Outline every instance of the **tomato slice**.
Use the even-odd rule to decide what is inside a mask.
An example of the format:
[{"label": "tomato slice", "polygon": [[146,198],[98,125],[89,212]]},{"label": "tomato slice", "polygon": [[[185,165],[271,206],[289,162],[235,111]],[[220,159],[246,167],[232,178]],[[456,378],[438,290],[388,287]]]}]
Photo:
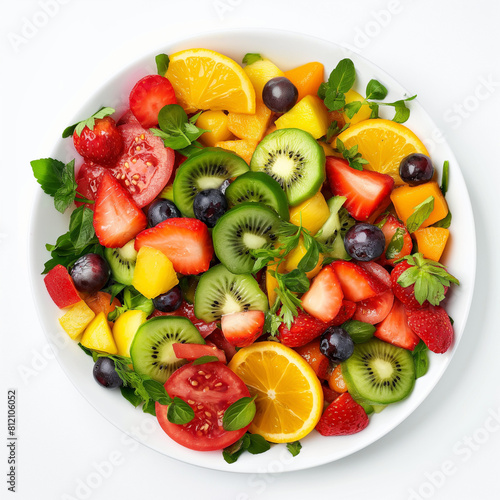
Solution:
[{"label": "tomato slice", "polygon": [[156,403],[156,414],[160,425],[167,435],[176,442],[190,449],[201,451],[219,450],[231,445],[244,435],[248,427],[235,431],[225,431],[222,426],[222,421],[225,410],[240,398],[250,396],[248,389],[241,379],[225,365],[219,361],[200,365],[186,364],[174,372],[165,384],[165,388],[170,397],[179,397],[188,403],[193,409],[195,413],[194,419],[187,424],[180,425],[169,422],[167,418],[168,406]]}]

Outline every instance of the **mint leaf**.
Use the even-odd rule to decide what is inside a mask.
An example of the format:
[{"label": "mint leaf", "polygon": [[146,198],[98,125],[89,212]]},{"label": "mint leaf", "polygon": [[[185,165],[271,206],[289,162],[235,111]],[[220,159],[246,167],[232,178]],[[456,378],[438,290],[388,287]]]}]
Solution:
[{"label": "mint leaf", "polygon": [[338,127],[338,123],[336,120],[331,123],[330,124],[327,130],[327,133],[326,138],[327,142],[330,142],[333,137],[340,134],[341,133],[345,130],[349,128],[350,124],[348,123],[344,125],[341,129]]},{"label": "mint leaf", "polygon": [[246,450],[253,454],[259,454],[268,451],[270,448],[270,443],[265,440],[260,434],[251,434],[247,432],[244,436],[234,443],[223,450],[223,457],[226,462],[230,464],[236,462],[240,455]]},{"label": "mint leaf", "polygon": [[345,106],[345,93],[349,91],[354,83],[356,75],[353,61],[347,58],[340,61],[334,70],[330,74],[327,85],[324,89],[324,103],[330,111],[339,110]]},{"label": "mint leaf", "polygon": [[414,232],[428,219],[434,208],[434,196],[430,196],[421,203],[415,207],[413,212],[408,218],[406,224],[407,228],[410,233]]},{"label": "mint leaf", "polygon": [[451,224],[452,218],[452,216],[451,211],[448,211],[448,214],[442,219],[433,224],[433,227],[449,228]]},{"label": "mint leaf", "polygon": [[403,123],[407,121],[410,115],[410,110],[406,106],[406,102],[413,100],[418,96],[414,94],[414,96],[393,102],[394,103],[378,103],[381,105],[387,106],[391,106],[395,108],[395,115],[392,120],[398,123]]},{"label": "mint leaf", "polygon": [[266,441],[264,437],[258,434],[251,434],[247,433],[246,436],[248,436],[248,442],[244,444],[246,444],[246,449],[252,454],[260,454],[265,452],[270,449],[270,443]]},{"label": "mint leaf", "polygon": [[156,65],[157,67],[157,71],[158,75],[165,76],[166,73],[168,69],[170,60],[168,55],[164,54],[158,54],[155,58]]},{"label": "mint leaf", "polygon": [[375,119],[379,118],[379,104],[373,102],[369,102],[368,104],[371,110],[370,119]]},{"label": "mint leaf", "polygon": [[281,277],[282,282],[286,288],[293,292],[300,293],[305,293],[309,289],[310,283],[304,271],[297,268],[286,274],[282,274]]},{"label": "mint leaf", "polygon": [[219,360],[216,356],[205,355],[207,356],[202,356],[199,358],[193,361],[192,364],[194,366],[203,364],[207,363],[216,362]]},{"label": "mint leaf", "polygon": [[194,419],[195,415],[194,411],[189,404],[188,404],[179,397],[174,397],[172,402],[169,404],[167,412],[167,418],[169,422],[179,425],[187,424]]},{"label": "mint leaf", "polygon": [[152,313],[154,309],[154,305],[152,299],[147,298],[139,292],[132,286],[129,286],[124,289],[123,294],[123,302],[127,309],[139,310],[144,311],[148,316]]},{"label": "mint leaf", "polygon": [[328,85],[326,82],[322,82],[319,87],[317,92],[317,96],[321,99],[324,100],[326,96],[326,92],[328,87]]},{"label": "mint leaf", "polygon": [[167,393],[163,385],[155,380],[147,379],[143,381],[143,385],[149,396],[152,400],[161,404],[166,405],[171,404],[172,400]]},{"label": "mint leaf", "polygon": [[344,110],[349,119],[352,119],[355,114],[360,110],[363,104],[361,101],[353,101],[349,103],[348,103],[344,106]]},{"label": "mint leaf", "polygon": [[287,448],[290,453],[291,453],[293,457],[297,456],[299,454],[302,447],[302,446],[299,440],[294,442],[290,443],[287,444]]},{"label": "mint leaf", "polygon": [[354,343],[362,343],[367,341],[371,339],[373,335],[376,330],[375,326],[368,323],[363,322],[356,320],[350,320],[340,325],[351,337]]},{"label": "mint leaf", "polygon": [[151,400],[147,400],[149,401],[145,402],[142,408],[143,412],[146,413],[147,413],[153,416],[156,416],[155,402]]},{"label": "mint leaf", "polygon": [[122,396],[131,403],[134,407],[138,407],[143,401],[141,397],[137,395],[134,389],[130,387],[126,386],[121,386],[120,389]]},{"label": "mint leaf", "polygon": [[62,178],[65,165],[63,162],[50,158],[43,159],[35,160],[30,162],[34,176],[44,192],[50,196],[54,196],[63,183]]},{"label": "mint leaf", "polygon": [[227,431],[235,431],[243,428],[250,424],[254,417],[256,412],[255,400],[256,396],[252,397],[243,397],[231,405],[225,410],[223,418],[223,428]]},{"label": "mint leaf", "polygon": [[381,100],[385,99],[388,93],[388,91],[386,87],[376,80],[372,78],[367,85],[366,90],[366,99],[370,99]]},{"label": "mint leaf", "polygon": [[428,347],[421,340],[412,352],[412,355],[415,368],[415,378],[417,379],[423,376],[427,373],[429,365],[428,352]]},{"label": "mint leaf", "polygon": [[397,228],[390,241],[384,256],[388,259],[393,259],[400,253],[403,248],[404,244],[404,238],[405,232],[403,228]]},{"label": "mint leaf", "polygon": [[306,254],[302,257],[297,266],[297,269],[306,273],[311,271],[318,265],[319,257],[319,245],[313,237],[306,233],[304,235],[304,245],[306,249]]},{"label": "mint leaf", "polygon": [[443,195],[444,196],[445,196],[448,190],[449,182],[449,161],[445,161],[443,165],[442,178],[441,184],[440,188]]},{"label": "mint leaf", "polygon": [[260,54],[256,53],[247,53],[243,58],[242,63],[248,65],[252,64],[257,61],[263,60],[263,58]]},{"label": "mint leaf", "polygon": [[56,192],[54,196],[54,203],[55,207],[59,212],[64,213],[69,206],[74,202],[77,186],[75,178],[74,169],[75,160],[71,160],[68,164],[64,165],[61,175],[61,180],[62,184]]}]

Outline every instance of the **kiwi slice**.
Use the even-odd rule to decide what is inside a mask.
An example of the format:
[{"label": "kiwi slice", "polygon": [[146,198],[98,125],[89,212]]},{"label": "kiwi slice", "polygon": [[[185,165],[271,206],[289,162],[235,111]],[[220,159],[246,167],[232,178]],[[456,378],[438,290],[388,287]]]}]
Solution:
[{"label": "kiwi slice", "polygon": [[134,247],[135,239],[133,239],[120,248],[105,248],[104,255],[110,267],[112,276],[115,281],[127,285],[131,286],[135,268],[137,256],[137,252]]},{"label": "kiwi slice", "polygon": [[415,371],[413,359],[411,352],[405,349],[392,345],[375,338],[367,342],[355,345],[353,355],[342,363],[342,373],[349,391],[354,399],[377,405],[384,405],[402,400],[409,395],[415,385]]},{"label": "kiwi slice", "polygon": [[279,183],[285,192],[290,206],[295,206],[314,195],[319,190],[325,179],[325,154],[322,148],[310,133],[298,129],[291,128],[287,129],[279,129],[268,135],[259,143],[251,159],[250,167],[252,171],[261,171],[269,175]]},{"label": "kiwi slice", "polygon": [[161,383],[165,382],[176,369],[187,362],[176,357],[172,347],[172,343],[188,343],[205,344],[205,341],[195,326],[186,317],[168,316],[153,318],[144,323],[138,328],[130,348],[130,354],[135,371],[141,375],[148,376]]},{"label": "kiwi slice", "polygon": [[277,232],[281,223],[279,216],[271,209],[259,203],[250,202],[238,205],[227,212],[218,220],[212,234],[215,254],[231,273],[238,274],[251,272],[256,259],[250,254],[250,250],[272,247],[277,238]]},{"label": "kiwi slice", "polygon": [[231,152],[218,148],[205,148],[200,152],[193,155],[186,160],[178,169],[173,184],[173,190],[174,202],[179,209],[185,216],[194,217],[193,206],[193,202],[194,198],[200,191],[208,189],[218,189],[223,183],[227,179],[239,176],[249,170],[247,163],[239,156]]},{"label": "kiwi slice", "polygon": [[213,267],[203,274],[196,289],[194,310],[195,316],[207,322],[220,320],[222,315],[237,312],[252,310],[266,311],[268,307],[268,301],[266,296],[255,279],[249,274],[232,274],[224,265],[220,264]]},{"label": "kiwi slice", "polygon": [[273,209],[283,219],[289,221],[289,215],[288,202],[285,193],[278,182],[264,172],[247,172],[236,179],[227,189],[225,194],[229,207],[233,207],[244,202],[259,202]]}]

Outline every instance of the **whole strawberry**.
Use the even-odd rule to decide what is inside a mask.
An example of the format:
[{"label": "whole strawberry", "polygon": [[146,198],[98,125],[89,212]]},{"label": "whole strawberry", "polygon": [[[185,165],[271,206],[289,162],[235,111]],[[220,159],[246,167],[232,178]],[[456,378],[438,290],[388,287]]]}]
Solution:
[{"label": "whole strawberry", "polygon": [[443,353],[447,351],[453,342],[454,336],[453,326],[447,313],[442,307],[431,305],[422,309],[412,311],[408,318],[408,324],[415,334],[418,335],[431,351],[437,353]]},{"label": "whole strawberry", "polygon": [[123,140],[114,120],[109,115],[97,119],[96,115],[78,124],[73,133],[73,139],[74,145],[79,154],[86,160],[94,162],[101,165],[112,165],[120,154],[123,148]]}]

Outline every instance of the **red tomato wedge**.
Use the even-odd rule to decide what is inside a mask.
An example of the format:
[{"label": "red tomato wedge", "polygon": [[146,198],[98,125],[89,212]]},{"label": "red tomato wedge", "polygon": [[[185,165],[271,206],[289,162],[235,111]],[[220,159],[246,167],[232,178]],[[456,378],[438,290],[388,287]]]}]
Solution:
[{"label": "red tomato wedge", "polygon": [[250,397],[249,391],[241,379],[225,365],[220,362],[212,362],[199,365],[187,364],[175,371],[165,384],[165,388],[170,397],[179,397],[189,404],[193,408],[195,415],[194,419],[189,423],[182,425],[175,424],[168,421],[167,416],[168,406],[156,403],[156,414],[160,425],[169,437],[179,444],[191,449],[201,451],[207,451],[223,449],[237,441],[247,430],[248,426],[236,431],[227,431],[223,429],[222,422],[225,410],[232,404],[243,397]]}]

